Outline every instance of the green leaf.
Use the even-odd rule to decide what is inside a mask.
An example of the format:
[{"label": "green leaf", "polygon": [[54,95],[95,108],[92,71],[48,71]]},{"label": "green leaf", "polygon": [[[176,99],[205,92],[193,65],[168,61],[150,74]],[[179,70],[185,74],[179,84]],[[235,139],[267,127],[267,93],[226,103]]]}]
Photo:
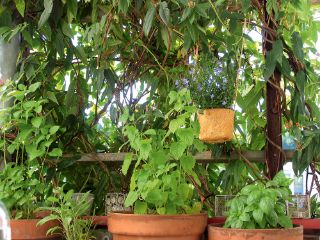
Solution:
[{"label": "green leaf", "polygon": [[298,32],[294,32],[291,37],[291,41],[293,46],[293,51],[296,57],[302,62],[304,62],[304,56],[303,47],[303,43],[300,34]]},{"label": "green leaf", "polygon": [[78,5],[78,4],[77,0],[67,0],[67,5],[68,9],[67,10],[68,22],[71,23],[73,19],[77,17]]},{"label": "green leaf", "polygon": [[135,202],[134,207],[134,213],[137,214],[145,214],[147,213],[147,209],[148,207],[146,202],[143,202],[138,200],[138,201]]},{"label": "green leaf", "polygon": [[59,148],[55,148],[50,152],[48,154],[49,156],[54,157],[61,157],[62,155],[62,150]]},{"label": "green leaf", "polygon": [[174,119],[170,121],[169,126],[169,130],[173,133],[175,133],[178,128],[180,128],[180,126],[184,125],[185,121],[183,118],[179,118],[181,119]]},{"label": "green leaf", "polygon": [[160,17],[165,24],[168,25],[170,22],[170,9],[169,11],[167,2],[163,1],[165,2],[160,2],[159,5],[159,13]]},{"label": "green leaf", "polygon": [[59,103],[56,97],[54,92],[48,91],[47,94],[48,99],[55,103],[59,105]]},{"label": "green leaf", "polygon": [[25,1],[23,0],[15,0],[15,4],[18,11],[22,17],[24,17],[25,7]]},{"label": "green leaf", "polygon": [[303,96],[304,94],[304,90],[305,86],[306,78],[305,74],[303,70],[299,71],[296,75],[296,83],[298,90],[299,90],[301,95]]},{"label": "green leaf", "polygon": [[156,131],[153,129],[149,129],[143,133],[146,135],[148,135],[152,136],[157,135]]},{"label": "green leaf", "polygon": [[266,214],[269,214],[274,208],[274,202],[272,198],[268,197],[264,197],[260,200],[259,205],[260,209]]},{"label": "green leaf", "polygon": [[255,221],[260,225],[260,223],[262,223],[264,213],[263,215],[263,213],[261,209],[257,209],[255,210],[254,210],[252,214]]},{"label": "green leaf", "polygon": [[125,201],[125,207],[128,207],[133,205],[138,198],[138,193],[133,191],[130,191],[127,196],[126,200]]},{"label": "green leaf", "polygon": [[268,52],[267,54],[264,73],[264,78],[266,81],[270,79],[269,78],[273,75],[276,65],[276,62],[274,58],[273,57],[272,52]]},{"label": "green leaf", "polygon": [[31,120],[32,125],[36,128],[39,128],[41,125],[43,121],[43,118],[41,117],[36,117]]},{"label": "green leaf", "polygon": [[167,27],[161,27],[161,36],[164,43],[167,49],[169,48],[169,42],[170,40],[169,35],[169,31]]},{"label": "green leaf", "polygon": [[53,4],[53,0],[44,0],[44,8],[45,8],[41,15],[38,23],[38,27],[39,29],[42,28],[42,27],[47,21],[50,16],[51,12],[52,12]]},{"label": "green leaf", "polygon": [[274,42],[273,45],[272,51],[272,55],[275,61],[280,62],[278,63],[282,64],[283,50],[283,45],[282,40],[278,40]]},{"label": "green leaf", "polygon": [[184,152],[186,148],[186,145],[181,142],[175,142],[171,144],[170,148],[170,152],[173,158],[177,159],[176,160],[180,159]]},{"label": "green leaf", "polygon": [[126,14],[130,5],[130,0],[119,0],[119,11],[125,14]]},{"label": "green leaf", "polygon": [[193,129],[189,128],[181,128],[176,131],[177,136],[178,136],[180,141],[189,146],[193,144],[194,140],[194,134]]},{"label": "green leaf", "polygon": [[291,219],[287,216],[283,215],[284,216],[279,216],[278,219],[278,221],[281,227],[282,226],[284,228],[292,228],[293,226]]},{"label": "green leaf", "polygon": [[51,129],[49,131],[50,135],[52,135],[56,133],[59,129],[61,127],[57,126],[53,126],[49,128]]},{"label": "green leaf", "polygon": [[160,189],[154,189],[152,190],[148,193],[148,194],[146,198],[146,201],[149,203],[151,203],[155,205],[159,205],[163,202],[163,198],[164,194]]},{"label": "green leaf", "polygon": [[125,176],[126,175],[133,159],[133,155],[134,154],[130,153],[126,155],[124,159],[124,161],[122,165],[122,172]]},{"label": "green leaf", "polygon": [[156,11],[156,9],[152,4],[151,6],[148,10],[144,19],[143,25],[143,29],[145,36],[148,36],[152,26],[154,19]]},{"label": "green leaf", "polygon": [[161,150],[160,151],[152,152],[150,155],[150,160],[153,164],[157,166],[162,165],[164,165],[168,159],[168,157],[166,153],[164,152],[166,151]]},{"label": "green leaf", "polygon": [[41,82],[36,82],[38,83],[31,84],[29,87],[28,92],[32,93],[36,91],[41,85]]},{"label": "green leaf", "polygon": [[183,156],[180,158],[180,162],[182,167],[185,171],[190,171],[194,168],[196,161],[194,158],[195,157],[189,156]]}]

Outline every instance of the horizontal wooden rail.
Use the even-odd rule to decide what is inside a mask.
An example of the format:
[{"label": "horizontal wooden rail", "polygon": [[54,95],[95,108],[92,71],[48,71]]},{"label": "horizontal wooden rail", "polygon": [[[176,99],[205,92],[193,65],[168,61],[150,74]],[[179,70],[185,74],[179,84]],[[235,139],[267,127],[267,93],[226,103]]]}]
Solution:
[{"label": "horizontal wooden rail", "polygon": [[[199,153],[195,155],[195,159],[200,162],[206,162],[227,163],[233,160],[240,159],[244,157],[251,162],[265,162],[265,151],[243,151],[240,155],[236,152],[232,152],[230,156],[226,156],[226,155],[218,157],[212,157],[210,150],[205,152]],[[81,158],[76,161],[81,162],[96,162],[100,161],[105,162],[122,162],[127,153],[122,152],[120,153],[94,153],[82,154]],[[284,159],[287,161],[291,161],[294,151],[285,151],[286,158]]]}]

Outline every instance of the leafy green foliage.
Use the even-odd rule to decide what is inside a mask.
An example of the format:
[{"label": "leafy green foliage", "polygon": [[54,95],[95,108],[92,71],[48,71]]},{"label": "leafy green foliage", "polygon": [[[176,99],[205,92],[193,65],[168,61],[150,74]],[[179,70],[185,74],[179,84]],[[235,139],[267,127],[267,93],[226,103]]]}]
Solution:
[{"label": "leafy green foliage", "polygon": [[167,128],[163,129],[149,129],[141,133],[134,125],[128,124],[124,129],[124,133],[127,137],[134,153],[126,157],[122,169],[125,174],[134,157],[136,161],[133,174],[131,178],[130,191],[125,202],[125,207],[134,206],[134,212],[138,214],[152,213],[161,214],[196,213],[201,211],[202,205],[197,199],[194,194],[194,189],[190,182],[188,177],[198,178],[194,171],[196,163],[192,153],[192,148],[198,132],[197,123],[192,120],[196,111],[195,106],[187,106],[191,100],[189,91],[185,89],[178,92],[170,92],[169,99],[172,109],[165,115],[164,119],[167,123]]},{"label": "leafy green foliage", "polygon": [[11,164],[6,164],[3,170],[0,175],[0,199],[5,205],[7,207],[13,218],[18,219],[24,218],[22,219],[34,218],[34,214],[37,208],[45,203],[45,197],[47,194],[47,190],[45,184],[40,182],[37,178],[37,174],[36,170],[28,167]]},{"label": "leafy green foliage", "polygon": [[245,186],[235,197],[227,203],[230,208],[226,222],[225,227],[229,228],[252,229],[288,228],[292,228],[293,227],[291,219],[286,214],[286,201],[289,201],[291,193],[289,186],[291,184],[291,180],[286,177],[283,172],[279,172],[273,179],[264,184],[262,183],[257,183]]},{"label": "leafy green foliage", "polygon": [[60,222],[62,226],[56,226],[48,230],[47,234],[60,233],[63,235],[66,240],[77,240],[81,239],[86,240],[94,239],[90,233],[90,228],[93,222],[89,219],[85,219],[81,217],[86,213],[89,207],[88,197],[89,191],[85,194],[79,199],[76,201],[72,199],[73,191],[71,190],[66,193],[63,192],[63,189],[58,189],[56,193],[56,197],[51,197],[47,199],[52,205],[52,207],[48,207],[40,208],[42,210],[47,210],[52,213],[39,221],[39,225],[45,224],[47,222],[52,220],[56,220]]}]

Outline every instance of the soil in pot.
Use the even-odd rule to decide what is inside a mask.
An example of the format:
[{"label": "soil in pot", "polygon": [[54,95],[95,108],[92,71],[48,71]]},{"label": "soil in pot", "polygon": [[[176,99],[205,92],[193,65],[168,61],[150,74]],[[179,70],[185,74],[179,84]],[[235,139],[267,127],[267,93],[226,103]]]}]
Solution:
[{"label": "soil in pot", "polygon": [[108,231],[113,234],[113,240],[201,240],[207,225],[207,214],[205,213],[188,215],[140,215],[125,213],[110,213],[108,216]]},{"label": "soil in pot", "polygon": [[223,228],[221,224],[214,224],[208,226],[208,240],[303,240],[303,226],[298,226],[293,228],[287,229],[239,229]]},{"label": "soil in pot", "polygon": [[200,125],[200,129],[199,140],[209,143],[221,143],[232,140],[233,136],[234,124],[234,118],[235,112],[230,109],[226,109],[205,109],[202,114],[198,112],[198,120]]},{"label": "soil in pot", "polygon": [[42,225],[37,225],[39,219],[23,219],[19,220],[12,220],[10,221],[11,229],[11,236],[12,240],[46,240],[44,239],[53,240],[57,240],[61,239],[60,235],[57,234],[53,235],[48,235],[47,237],[47,231],[51,228],[59,225],[59,221],[50,221]]}]

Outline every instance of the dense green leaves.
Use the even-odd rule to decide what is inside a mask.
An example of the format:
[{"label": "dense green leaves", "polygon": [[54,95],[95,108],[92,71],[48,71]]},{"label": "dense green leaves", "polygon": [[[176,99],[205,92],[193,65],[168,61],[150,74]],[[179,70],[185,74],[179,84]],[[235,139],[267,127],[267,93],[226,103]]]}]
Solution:
[{"label": "dense green leaves", "polygon": [[[190,175],[197,184],[201,184],[194,170],[196,162],[191,152],[197,131],[196,125],[192,119],[194,119],[195,109],[187,105],[190,98],[190,93],[185,90],[178,92],[172,92],[169,94],[170,102],[174,108],[167,113],[165,119],[170,122],[167,130],[159,129],[150,129],[141,132],[132,124],[125,126],[124,133],[128,138],[135,155],[138,160],[134,167],[134,172],[131,179],[130,190],[125,203],[126,206],[133,206],[135,213],[141,214],[146,213],[168,214],[185,213],[196,213],[201,211],[202,205],[194,196],[194,191],[193,187],[186,178],[186,175]],[[122,168],[123,173],[127,173],[133,155],[128,155],[125,159]]]},{"label": "dense green leaves", "polygon": [[289,188],[291,180],[286,178],[283,172],[279,172],[274,178],[266,183],[258,183],[249,185],[245,187],[239,192],[235,198],[227,203],[230,208],[226,222],[224,227],[248,229],[262,229],[277,228],[281,227],[286,228],[292,228],[292,222],[288,216],[286,216],[286,202],[290,200],[290,196],[291,192]]}]

